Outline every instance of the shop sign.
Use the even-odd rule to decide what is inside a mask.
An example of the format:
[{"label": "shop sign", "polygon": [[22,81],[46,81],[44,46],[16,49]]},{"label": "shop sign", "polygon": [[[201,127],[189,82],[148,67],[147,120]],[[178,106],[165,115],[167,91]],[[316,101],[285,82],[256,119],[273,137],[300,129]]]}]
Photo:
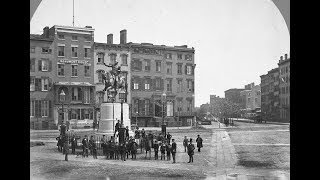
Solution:
[{"label": "shop sign", "polygon": [[60,63],[73,64],[83,64],[90,65],[89,61],[87,60],[70,60],[63,59],[59,60]]}]

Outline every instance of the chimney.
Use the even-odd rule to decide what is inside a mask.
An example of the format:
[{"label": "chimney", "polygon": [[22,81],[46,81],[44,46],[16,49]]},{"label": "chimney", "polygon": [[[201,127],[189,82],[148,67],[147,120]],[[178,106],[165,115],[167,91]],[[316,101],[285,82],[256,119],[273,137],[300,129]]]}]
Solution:
[{"label": "chimney", "polygon": [[285,60],[287,60],[287,54],[285,54]]},{"label": "chimney", "polygon": [[127,30],[123,29],[125,30],[121,30],[120,33],[120,44],[126,44],[127,40]]},{"label": "chimney", "polygon": [[107,44],[113,44],[113,34],[108,34],[107,37]]},{"label": "chimney", "polygon": [[283,56],[281,56],[280,59],[281,62],[283,60]]},{"label": "chimney", "polygon": [[43,28],[43,35],[45,38],[49,38],[49,27],[47,26]]}]

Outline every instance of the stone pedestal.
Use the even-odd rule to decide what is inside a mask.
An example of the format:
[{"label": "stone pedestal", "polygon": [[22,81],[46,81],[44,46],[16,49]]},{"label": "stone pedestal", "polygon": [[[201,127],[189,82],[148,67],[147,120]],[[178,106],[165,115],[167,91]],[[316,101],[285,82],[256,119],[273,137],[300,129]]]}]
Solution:
[{"label": "stone pedestal", "polygon": [[[118,120],[121,122],[121,103],[102,103],[100,107],[100,119],[98,133],[101,134],[109,135],[113,135],[115,130],[115,126]],[[130,130],[131,128],[131,122],[129,118],[129,106],[127,103],[123,103],[123,123],[124,127],[128,126],[129,128]],[[130,136],[134,133],[130,131],[130,133],[129,131]]]}]

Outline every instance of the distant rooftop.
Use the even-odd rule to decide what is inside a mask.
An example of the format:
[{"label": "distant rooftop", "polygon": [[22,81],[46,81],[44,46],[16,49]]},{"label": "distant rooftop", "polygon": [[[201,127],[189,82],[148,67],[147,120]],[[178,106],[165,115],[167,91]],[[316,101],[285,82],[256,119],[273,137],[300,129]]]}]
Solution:
[{"label": "distant rooftop", "polygon": [[92,26],[79,27],[71,26],[57,25],[52,26],[56,28],[70,29],[83,30],[90,31],[94,31],[94,28],[93,30]]},{"label": "distant rooftop", "polygon": [[30,40],[34,40],[47,41],[53,41],[53,38],[47,38],[42,35],[38,34],[30,34]]}]

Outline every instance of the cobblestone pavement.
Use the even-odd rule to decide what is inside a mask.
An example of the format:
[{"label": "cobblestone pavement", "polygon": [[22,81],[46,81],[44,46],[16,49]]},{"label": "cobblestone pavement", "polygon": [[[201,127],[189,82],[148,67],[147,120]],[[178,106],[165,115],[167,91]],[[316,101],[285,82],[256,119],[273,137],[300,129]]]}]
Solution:
[{"label": "cobblestone pavement", "polygon": [[[39,147],[33,147],[30,156],[30,163],[31,167],[30,171],[33,178],[55,179],[55,177],[70,179],[84,179],[89,176],[81,172],[88,171],[88,174],[92,174],[95,179],[106,179],[107,176],[111,179],[152,179],[242,179],[289,179],[290,173],[278,169],[254,168],[247,168],[237,164],[239,157],[226,129],[220,125],[220,130],[218,123],[213,123],[213,125],[205,126],[208,129],[187,130],[180,132],[174,132],[171,133],[177,144],[176,164],[172,164],[172,161],[162,160],[154,160],[154,154],[152,150],[151,159],[143,153],[137,155],[137,160],[133,160],[129,159],[125,162],[118,160],[106,160],[101,155],[96,160],[89,156],[89,158],[84,158],[73,155],[69,155],[69,161],[65,163],[63,154],[57,152],[56,148],[54,143],[50,143],[45,146]],[[185,135],[189,138],[195,139],[199,133],[204,141],[204,148],[199,152],[195,151],[194,159],[194,163],[188,163],[188,156],[184,151],[182,144],[183,139]],[[59,165],[64,168],[60,169],[54,165]],[[119,176],[115,175],[118,173],[122,174]],[[51,170],[54,166],[56,169]],[[129,169],[137,169],[135,171]]]}]

